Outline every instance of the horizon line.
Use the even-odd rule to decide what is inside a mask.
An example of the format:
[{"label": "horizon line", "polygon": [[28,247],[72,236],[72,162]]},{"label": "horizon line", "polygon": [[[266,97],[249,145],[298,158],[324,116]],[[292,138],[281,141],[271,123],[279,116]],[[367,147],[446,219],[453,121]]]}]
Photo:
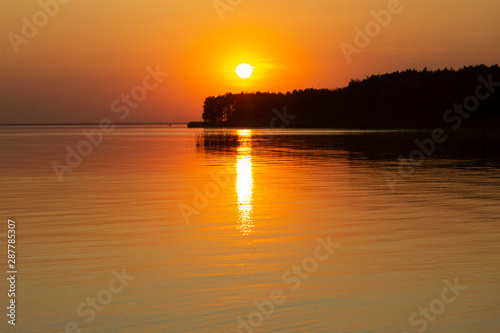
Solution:
[{"label": "horizon line", "polygon": [[[75,122],[73,123],[0,123],[0,126],[79,126],[86,125],[84,126],[97,125],[101,124],[98,122]],[[184,122],[129,122],[113,123],[113,125],[187,125],[190,121]]]}]

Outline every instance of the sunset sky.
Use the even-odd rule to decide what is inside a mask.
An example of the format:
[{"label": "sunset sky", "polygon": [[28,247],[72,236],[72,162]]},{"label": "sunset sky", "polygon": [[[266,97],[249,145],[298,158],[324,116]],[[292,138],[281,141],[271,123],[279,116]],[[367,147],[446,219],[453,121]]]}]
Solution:
[{"label": "sunset sky", "polygon": [[[420,69],[454,68],[482,63],[489,65],[500,63],[500,0],[402,0],[397,14],[392,14],[390,22],[371,38],[370,44],[353,55],[349,64],[340,48],[341,42],[355,46],[355,27],[362,29],[375,18],[370,13],[388,9],[393,0],[275,0],[220,0],[218,5],[227,4],[232,10],[217,13],[213,0],[151,0],[61,1],[59,10],[53,6],[55,0],[2,0],[0,4],[1,54],[0,98],[1,102],[0,123],[37,122],[98,122],[103,118],[128,122],[183,121],[200,120],[204,97],[230,92],[253,91],[288,91],[307,88],[336,88],[346,85],[353,78],[411,68]],[[148,72],[147,67],[169,73],[158,86],[151,77],[146,98],[138,103],[122,121],[112,109],[112,103],[142,84]],[[255,68],[251,79],[239,79],[234,70],[239,63],[247,63]],[[25,27],[27,21],[32,24],[34,20],[39,24],[37,33]],[[51,16],[41,13],[41,3],[47,3]],[[33,34],[26,39],[22,31]]]}]

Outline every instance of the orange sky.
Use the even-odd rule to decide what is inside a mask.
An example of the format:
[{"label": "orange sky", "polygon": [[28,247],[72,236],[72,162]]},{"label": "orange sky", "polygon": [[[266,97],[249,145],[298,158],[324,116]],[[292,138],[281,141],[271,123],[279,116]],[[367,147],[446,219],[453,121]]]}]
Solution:
[{"label": "orange sky", "polygon": [[[169,73],[158,86],[147,92],[147,96],[133,107],[122,121],[188,121],[201,119],[202,106],[205,96],[244,91],[283,91],[307,88],[336,88],[346,85],[351,78],[406,69],[454,67],[483,63],[490,65],[500,62],[500,0],[401,0],[397,7],[390,0],[330,0],[302,1],[216,0],[232,9],[219,15],[214,6],[214,0],[184,0],[170,1],[136,0],[76,1],[60,0],[59,8],[54,7],[55,0],[44,0],[52,17],[43,13],[39,1],[2,0],[0,6],[1,54],[0,98],[1,102],[0,123],[19,122],[96,122],[106,117],[118,122],[120,113],[113,113],[111,104],[143,83],[147,66]],[[366,24],[374,20],[371,11],[387,10],[388,6],[394,9],[390,22],[372,37],[366,47],[360,48],[348,64],[340,46],[342,42],[355,46],[355,28],[365,29]],[[243,61],[256,68],[252,78],[245,80],[237,78],[234,68]],[[24,27],[24,18],[39,25],[35,33]]]}]

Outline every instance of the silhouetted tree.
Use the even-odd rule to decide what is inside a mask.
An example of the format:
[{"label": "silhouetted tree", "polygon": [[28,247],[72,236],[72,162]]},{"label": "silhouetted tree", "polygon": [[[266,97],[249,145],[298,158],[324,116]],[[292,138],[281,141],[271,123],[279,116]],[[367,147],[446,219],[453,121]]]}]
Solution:
[{"label": "silhouetted tree", "polygon": [[[373,75],[362,80],[354,79],[345,87],[333,90],[325,89],[315,89],[295,90],[285,93],[263,92],[234,94],[230,93],[216,97],[210,96],[204,101],[203,114],[203,122],[224,122],[230,126],[268,126],[271,119],[275,116],[272,111],[275,107],[280,110],[286,105],[289,113],[297,116],[288,126],[321,127],[377,127],[381,128],[400,127],[431,127],[446,126],[442,115],[455,104],[461,104],[467,96],[474,95],[476,87],[481,83],[478,81],[479,75],[487,79],[490,74],[495,82],[500,81],[500,68],[497,64],[493,66],[479,65],[464,67],[458,70],[447,69],[432,71],[425,68],[421,71],[411,69],[395,73]],[[494,118],[498,124],[500,117],[500,93],[494,93],[481,103],[479,109],[466,119],[470,127],[481,123],[487,123]]]}]

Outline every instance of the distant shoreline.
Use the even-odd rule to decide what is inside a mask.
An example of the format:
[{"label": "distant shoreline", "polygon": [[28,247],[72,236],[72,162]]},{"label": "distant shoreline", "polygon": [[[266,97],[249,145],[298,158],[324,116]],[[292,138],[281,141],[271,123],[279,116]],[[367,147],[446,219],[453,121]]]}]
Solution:
[{"label": "distant shoreline", "polygon": [[[11,123],[7,124],[0,124],[0,127],[29,126],[99,126],[101,123]],[[187,127],[188,122],[175,122],[171,123],[155,122],[133,122],[129,123],[113,123],[113,125],[124,126],[130,126],[145,125],[152,126],[150,125],[159,126],[173,126],[186,125]]]},{"label": "distant shoreline", "polygon": [[[231,124],[222,122],[218,123],[209,123],[195,121],[195,122],[161,123],[134,123],[118,123],[112,124],[118,126],[159,126],[163,127],[180,126],[186,126],[187,128],[220,129],[271,129],[263,123]],[[330,126],[311,124],[302,124],[298,123],[289,125],[287,128],[292,129],[349,129],[372,130],[423,130],[430,129],[433,127],[413,126],[389,127],[372,126],[372,127],[357,123],[342,126]],[[50,127],[65,126],[69,127],[88,126],[99,126],[99,123],[13,123],[9,124],[0,124],[0,128],[13,127]],[[464,129],[471,129],[476,130],[481,129],[500,130],[498,123],[491,123],[481,122],[463,126]]]},{"label": "distant shoreline", "polygon": [[[438,127],[447,128],[444,124],[440,126],[419,126],[403,125],[395,127],[387,126],[372,126],[361,123],[355,123],[332,126],[321,124],[309,124],[295,123],[286,127],[286,129],[321,129],[364,130],[429,130]],[[263,123],[260,124],[256,123],[241,124],[221,123],[188,122],[187,127],[190,128],[215,129],[273,129],[272,127],[267,126]],[[492,121],[478,121],[463,125],[462,128],[468,130],[491,130],[500,131],[500,120],[494,120]],[[285,129],[285,127],[275,128],[274,129]]]}]

